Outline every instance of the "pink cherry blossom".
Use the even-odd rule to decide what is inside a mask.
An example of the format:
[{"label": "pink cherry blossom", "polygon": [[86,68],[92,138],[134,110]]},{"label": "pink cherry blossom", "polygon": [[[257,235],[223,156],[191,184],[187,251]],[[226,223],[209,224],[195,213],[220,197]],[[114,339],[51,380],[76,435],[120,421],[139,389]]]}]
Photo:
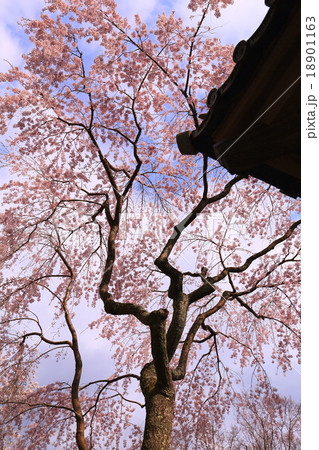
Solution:
[{"label": "pink cherry blossom", "polygon": [[[177,149],[175,134],[198,126],[200,114],[207,111],[205,93],[223,83],[232,70],[232,46],[222,46],[204,25],[206,16],[211,10],[216,14],[233,1],[192,1],[189,6],[199,17],[196,27],[187,26],[174,14],[160,14],[152,31],[137,15],[133,25],[119,15],[112,0],[48,0],[39,19],[21,21],[33,47],[24,58],[24,66],[1,74],[0,120],[7,151],[0,155],[12,178],[1,186],[1,276],[0,419],[2,427],[0,441],[3,448],[32,449],[57,448],[102,449],[168,449],[173,435],[175,448],[192,439],[190,423],[203,428],[201,416],[208,408],[220,425],[233,404],[240,371],[252,367],[257,387],[264,386],[267,352],[282,372],[290,372],[293,358],[300,358],[300,314],[299,291],[300,276],[299,231],[299,203],[257,180],[228,174],[218,163],[203,156],[182,156]],[[39,382],[46,367],[46,379]]]}]

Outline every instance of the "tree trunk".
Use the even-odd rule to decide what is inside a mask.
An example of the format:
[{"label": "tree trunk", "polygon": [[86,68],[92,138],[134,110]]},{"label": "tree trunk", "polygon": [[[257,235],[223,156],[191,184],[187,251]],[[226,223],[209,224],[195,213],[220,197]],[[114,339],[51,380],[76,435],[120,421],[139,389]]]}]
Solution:
[{"label": "tree trunk", "polygon": [[86,442],[84,432],[85,432],[84,421],[82,416],[80,417],[77,416],[76,419],[76,440],[77,446],[79,450],[88,450],[88,446]]},{"label": "tree trunk", "polygon": [[141,376],[141,385],[142,391],[145,397],[146,405],[146,416],[143,442],[141,450],[170,450],[170,445],[173,419],[174,417],[175,393],[174,389],[164,390],[158,386],[155,370],[153,364],[147,364],[142,371]]}]

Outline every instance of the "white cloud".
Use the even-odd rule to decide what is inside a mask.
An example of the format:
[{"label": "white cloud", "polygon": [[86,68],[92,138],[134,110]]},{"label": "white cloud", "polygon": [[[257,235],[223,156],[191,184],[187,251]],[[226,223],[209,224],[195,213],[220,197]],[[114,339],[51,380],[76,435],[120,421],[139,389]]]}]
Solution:
[{"label": "white cloud", "polygon": [[126,17],[131,21],[134,19],[134,15],[137,14],[140,16],[142,21],[148,21],[155,11],[155,10],[160,2],[157,0],[147,0],[149,1],[141,0],[136,0],[132,1],[124,0],[117,0],[118,8],[118,12],[122,15]]},{"label": "white cloud", "polygon": [[0,23],[0,39],[1,43],[0,62],[0,72],[5,72],[10,68],[9,63],[13,65],[18,65],[21,61],[21,57],[22,49],[20,45],[19,40],[12,34],[11,30],[2,23]]},{"label": "white cloud", "polygon": [[[207,22],[211,27],[215,29],[216,36],[219,37],[224,44],[235,44],[244,39],[248,39],[257,28],[262,21],[268,10],[264,3],[264,0],[234,0],[234,4],[221,9],[221,18],[216,18],[213,13],[208,13]],[[192,23],[189,18],[191,11],[186,7],[190,0],[175,0],[172,3],[172,9],[175,10],[177,16],[179,16],[188,24]],[[193,23],[197,22],[196,18]]]},{"label": "white cloud", "polygon": [[1,0],[0,5],[0,20],[5,23],[13,25],[22,17],[33,18],[38,15],[39,12],[46,2],[43,0]]},{"label": "white cloud", "polygon": [[28,44],[28,41],[21,27],[16,24],[22,17],[29,18],[35,18],[39,13],[44,4],[44,0],[0,0],[0,40],[1,44],[0,57],[0,72],[8,70],[9,66],[5,59],[14,65],[18,65],[22,60],[21,56]]},{"label": "white cloud", "polygon": [[237,43],[241,40],[249,38],[257,28],[265,16],[269,8],[264,5],[264,0],[235,0],[233,5],[221,10],[221,17],[214,20],[216,26],[221,27],[216,30],[223,43]]}]

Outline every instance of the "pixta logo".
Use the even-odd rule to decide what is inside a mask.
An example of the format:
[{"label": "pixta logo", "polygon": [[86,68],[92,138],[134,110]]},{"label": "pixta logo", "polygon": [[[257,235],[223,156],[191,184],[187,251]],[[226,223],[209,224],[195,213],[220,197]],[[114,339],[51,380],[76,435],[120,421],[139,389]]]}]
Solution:
[{"label": "pixta logo", "polygon": [[215,233],[225,225],[225,219],[221,213],[211,212],[203,212],[197,216],[189,215],[182,216],[182,215],[154,212],[149,213],[143,212],[129,212],[122,214],[118,237],[119,240],[142,239],[148,236],[158,240],[173,238],[177,235],[183,235],[196,233],[207,239],[212,239]]}]

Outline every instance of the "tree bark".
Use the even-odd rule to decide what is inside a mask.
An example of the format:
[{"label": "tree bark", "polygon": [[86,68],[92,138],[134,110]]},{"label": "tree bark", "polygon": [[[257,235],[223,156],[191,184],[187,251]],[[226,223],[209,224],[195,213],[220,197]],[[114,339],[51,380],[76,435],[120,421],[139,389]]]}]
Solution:
[{"label": "tree bark", "polygon": [[141,380],[140,380],[142,391],[145,397],[146,405],[146,416],[143,442],[141,450],[170,450],[170,445],[173,420],[174,416],[175,392],[173,385],[169,390],[158,387],[157,379],[155,369],[153,364],[147,364],[143,369],[141,373]]},{"label": "tree bark", "polygon": [[76,443],[79,450],[88,450],[88,447],[85,438],[85,429],[84,420],[82,415],[80,416],[76,415]]}]

